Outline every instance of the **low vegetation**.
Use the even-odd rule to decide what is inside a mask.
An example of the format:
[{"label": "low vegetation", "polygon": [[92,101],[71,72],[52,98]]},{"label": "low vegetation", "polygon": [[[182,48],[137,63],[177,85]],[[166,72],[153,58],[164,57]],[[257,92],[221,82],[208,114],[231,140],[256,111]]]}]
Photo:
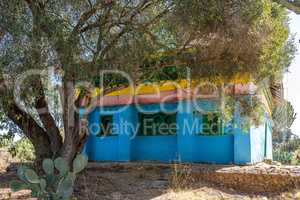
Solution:
[{"label": "low vegetation", "polygon": [[35,153],[34,148],[30,140],[24,137],[18,140],[14,141],[14,138],[12,134],[2,134],[4,135],[0,135],[0,148],[5,148],[11,155],[14,159],[21,161],[33,161],[35,158]]},{"label": "low vegetation", "polygon": [[70,171],[69,165],[63,158],[59,157],[54,160],[49,159],[45,159],[42,165],[45,175],[39,177],[37,172],[31,169],[26,166],[19,167],[18,172],[18,176],[21,181],[12,181],[10,185],[12,191],[16,192],[20,190],[27,189],[31,190],[32,197],[36,197],[41,200],[70,200],[73,192],[74,183],[76,178],[76,174],[82,171],[86,167],[87,163],[87,159],[82,155],[77,155],[72,164],[73,168],[73,171]]},{"label": "low vegetation", "polygon": [[288,141],[281,144],[275,146],[274,149],[273,156],[274,160],[279,162],[283,164],[292,165],[299,165],[300,163],[300,139],[296,138],[298,139],[292,139]]}]

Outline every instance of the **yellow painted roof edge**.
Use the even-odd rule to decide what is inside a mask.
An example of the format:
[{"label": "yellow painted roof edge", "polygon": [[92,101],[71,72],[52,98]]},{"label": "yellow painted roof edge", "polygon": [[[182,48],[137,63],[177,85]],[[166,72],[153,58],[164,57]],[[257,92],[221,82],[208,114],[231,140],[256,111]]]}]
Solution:
[{"label": "yellow painted roof edge", "polygon": [[[172,80],[158,82],[150,83],[145,83],[135,86],[135,88],[131,87],[128,87],[111,92],[105,95],[106,96],[116,96],[129,94],[133,95],[148,94],[161,92],[177,90],[175,89],[180,88],[186,89],[187,88],[190,83],[192,87],[196,85],[201,82],[207,81],[211,82],[207,79],[201,78],[203,79],[195,80],[191,80],[191,84],[188,79],[183,79],[175,81],[170,81]],[[250,75],[237,75],[235,78],[228,82],[238,84],[245,84],[250,82],[251,80]],[[100,95],[102,91],[100,87],[96,87],[92,92],[91,96],[94,97]]]}]

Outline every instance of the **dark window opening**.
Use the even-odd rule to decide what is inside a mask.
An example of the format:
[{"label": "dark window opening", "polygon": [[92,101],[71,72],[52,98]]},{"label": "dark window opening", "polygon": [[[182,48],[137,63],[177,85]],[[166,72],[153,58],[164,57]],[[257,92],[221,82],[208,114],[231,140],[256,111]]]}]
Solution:
[{"label": "dark window opening", "polygon": [[222,122],[221,117],[219,113],[207,113],[202,115],[202,134],[209,135],[218,135],[222,134]]},{"label": "dark window opening", "polygon": [[176,135],[177,130],[176,117],[176,113],[168,114],[160,112],[159,113],[149,114],[143,113],[139,113],[139,130],[138,135],[143,136],[167,135]]},{"label": "dark window opening", "polygon": [[195,111],[194,114],[194,118],[195,118],[199,120],[201,125],[198,129],[197,134],[204,135],[222,135],[223,132],[222,127],[222,121],[221,114],[217,112],[201,113],[197,111]]},{"label": "dark window opening", "polygon": [[100,116],[100,131],[98,135],[101,136],[113,136],[117,134],[114,134],[112,130],[113,122],[113,117],[112,115],[108,115],[106,116]]}]

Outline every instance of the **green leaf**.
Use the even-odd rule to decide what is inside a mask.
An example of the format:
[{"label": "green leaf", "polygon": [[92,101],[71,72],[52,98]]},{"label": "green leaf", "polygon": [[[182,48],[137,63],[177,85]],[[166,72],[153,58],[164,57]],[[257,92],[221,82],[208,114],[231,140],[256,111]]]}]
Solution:
[{"label": "green leaf", "polygon": [[43,169],[47,175],[52,175],[54,172],[54,164],[52,160],[50,159],[45,159],[42,164]]},{"label": "green leaf", "polygon": [[61,200],[60,197],[60,195],[56,193],[52,193],[51,198],[53,200]]},{"label": "green leaf", "polygon": [[61,197],[66,198],[70,197],[72,195],[73,191],[73,182],[74,184],[72,176],[69,174],[63,179],[62,179],[58,186],[57,191],[57,192]]},{"label": "green leaf", "polygon": [[21,190],[26,189],[28,188],[26,184],[22,182],[18,181],[11,181],[10,183],[10,187],[13,192],[16,192]]},{"label": "green leaf", "polygon": [[73,182],[74,183],[76,179],[76,173],[74,172],[69,172],[69,174],[68,174],[72,180]]},{"label": "green leaf", "polygon": [[46,189],[47,184],[45,179],[40,179],[40,186],[42,191]]},{"label": "green leaf", "polygon": [[51,187],[55,184],[56,181],[57,183],[56,179],[57,181],[57,176],[53,175],[46,175],[45,179],[46,178],[47,185]]},{"label": "green leaf", "polygon": [[39,183],[39,178],[35,171],[34,171],[31,169],[25,169],[24,174],[27,181],[31,183],[35,184]]},{"label": "green leaf", "polygon": [[69,170],[69,167],[67,163],[63,158],[59,157],[55,159],[54,162],[55,168],[59,171],[61,175],[65,175]]},{"label": "green leaf", "polygon": [[73,162],[73,169],[74,173],[78,173],[84,169],[87,165],[88,161],[86,157],[80,154],[78,155],[77,155]]},{"label": "green leaf", "polygon": [[32,193],[33,198],[34,197],[37,197],[37,195],[40,191],[41,193],[40,185],[38,184],[33,184],[29,183],[28,185],[28,189],[30,189]]},{"label": "green leaf", "polygon": [[23,165],[19,167],[17,171],[17,174],[18,176],[21,180],[26,182],[27,181],[25,175],[24,176],[25,170],[26,169],[28,169],[28,167]]}]

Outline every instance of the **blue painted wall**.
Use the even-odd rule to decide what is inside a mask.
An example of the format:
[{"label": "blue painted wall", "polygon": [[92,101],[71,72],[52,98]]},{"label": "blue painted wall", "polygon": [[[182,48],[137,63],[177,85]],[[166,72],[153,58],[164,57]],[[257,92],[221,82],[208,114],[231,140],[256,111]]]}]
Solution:
[{"label": "blue painted wall", "polygon": [[[177,160],[177,135],[173,136],[137,136],[132,138],[131,143],[131,160],[147,160],[168,161]],[[160,112],[162,109],[167,112],[173,113],[177,111],[177,103],[165,103],[162,108],[159,104],[138,105],[139,109],[142,109],[144,113],[151,113]],[[138,113],[137,108],[133,111],[133,115],[135,115],[136,124],[137,122],[137,117]]]},{"label": "blue painted wall", "polygon": [[228,135],[210,136],[200,135],[201,129],[201,116],[196,116],[192,113],[195,111],[194,105],[198,106],[198,110],[202,110],[204,112],[211,112],[216,110],[217,102],[215,101],[207,100],[197,101],[196,104],[194,102],[186,100],[179,103],[179,111],[177,115],[177,124],[180,126],[177,132],[178,138],[178,149],[179,159],[184,162],[194,162],[217,163],[222,164],[234,162],[233,147],[234,149],[233,143],[234,145],[233,135]]},{"label": "blue painted wall", "polygon": [[234,145],[233,147],[234,140],[233,142],[234,136],[232,135],[223,135],[221,136],[194,136],[191,138],[192,142],[191,144],[192,148],[191,154],[192,158],[191,162],[200,162],[209,163],[226,164],[233,163],[234,159],[233,155]]},{"label": "blue painted wall", "polygon": [[87,143],[86,152],[88,152],[88,156],[90,160],[97,161],[101,160],[102,161],[130,161],[130,133],[128,133],[129,130],[118,127],[115,130],[113,127],[114,136],[110,136],[104,137],[97,136],[100,130],[99,124],[100,125],[101,116],[114,114],[113,117],[113,121],[117,124],[121,124],[122,120],[126,120],[130,121],[131,117],[131,113],[132,106],[123,107],[118,106],[112,107],[98,108],[94,109],[94,111],[90,113],[89,118],[89,127],[90,135]]},{"label": "blue painted wall", "polygon": [[[89,116],[89,128],[90,134],[84,151],[88,156],[90,160],[99,161],[120,161],[143,160],[155,160],[168,162],[172,160],[179,160],[185,162],[195,162],[225,164],[235,163],[238,164],[252,163],[261,161],[265,156],[272,157],[271,138],[272,140],[270,127],[261,126],[257,128],[252,127],[249,133],[242,133],[239,128],[228,130],[224,135],[210,136],[200,135],[202,122],[201,116],[196,116],[192,113],[195,109],[192,102],[188,100],[184,100],[177,103],[165,103],[163,107],[167,112],[172,112],[177,111],[177,135],[169,136],[136,136],[137,132],[138,114],[137,105],[130,105],[125,107],[119,106],[112,107],[96,108]],[[99,131],[94,125],[100,123],[101,116],[112,114],[115,124],[124,124],[124,121],[132,126],[119,127],[114,130],[117,135],[103,138],[95,136]],[[216,111],[217,102],[210,100],[197,101],[197,106],[204,111]],[[147,113],[160,112],[161,108],[159,104],[150,104],[148,105],[138,105],[138,107]],[[121,112],[114,112],[121,109]],[[239,118],[239,114],[234,116]]]},{"label": "blue painted wall", "polygon": [[177,143],[178,159],[181,161],[192,161],[193,159],[193,154],[192,156],[193,151],[192,142],[192,138],[191,136],[196,133],[197,129],[197,126],[193,127],[192,125],[188,126],[185,126],[184,123],[192,124],[194,119],[193,118],[193,114],[192,102],[188,101],[180,101],[178,105],[177,122],[178,126],[177,133]]},{"label": "blue painted wall", "polygon": [[175,136],[137,136],[137,137],[133,139],[131,145],[132,145],[131,152],[132,160],[147,160],[168,161],[172,161],[177,160],[177,137]]},{"label": "blue painted wall", "polygon": [[119,160],[118,153],[119,148],[121,148],[118,144],[118,138],[117,136],[111,137],[106,137],[103,139],[99,137],[94,136],[90,136],[89,147],[89,159],[93,161],[114,161]]},{"label": "blue painted wall", "polygon": [[128,106],[124,111],[119,113],[115,115],[116,120],[114,122],[117,124],[123,124],[125,123],[132,124],[132,126],[127,126],[121,127],[118,129],[119,133],[118,138],[118,147],[119,145],[118,154],[118,160],[121,161],[130,161],[131,159],[131,137],[136,134],[135,133],[136,129],[135,130],[137,119],[136,111],[134,106]]}]

